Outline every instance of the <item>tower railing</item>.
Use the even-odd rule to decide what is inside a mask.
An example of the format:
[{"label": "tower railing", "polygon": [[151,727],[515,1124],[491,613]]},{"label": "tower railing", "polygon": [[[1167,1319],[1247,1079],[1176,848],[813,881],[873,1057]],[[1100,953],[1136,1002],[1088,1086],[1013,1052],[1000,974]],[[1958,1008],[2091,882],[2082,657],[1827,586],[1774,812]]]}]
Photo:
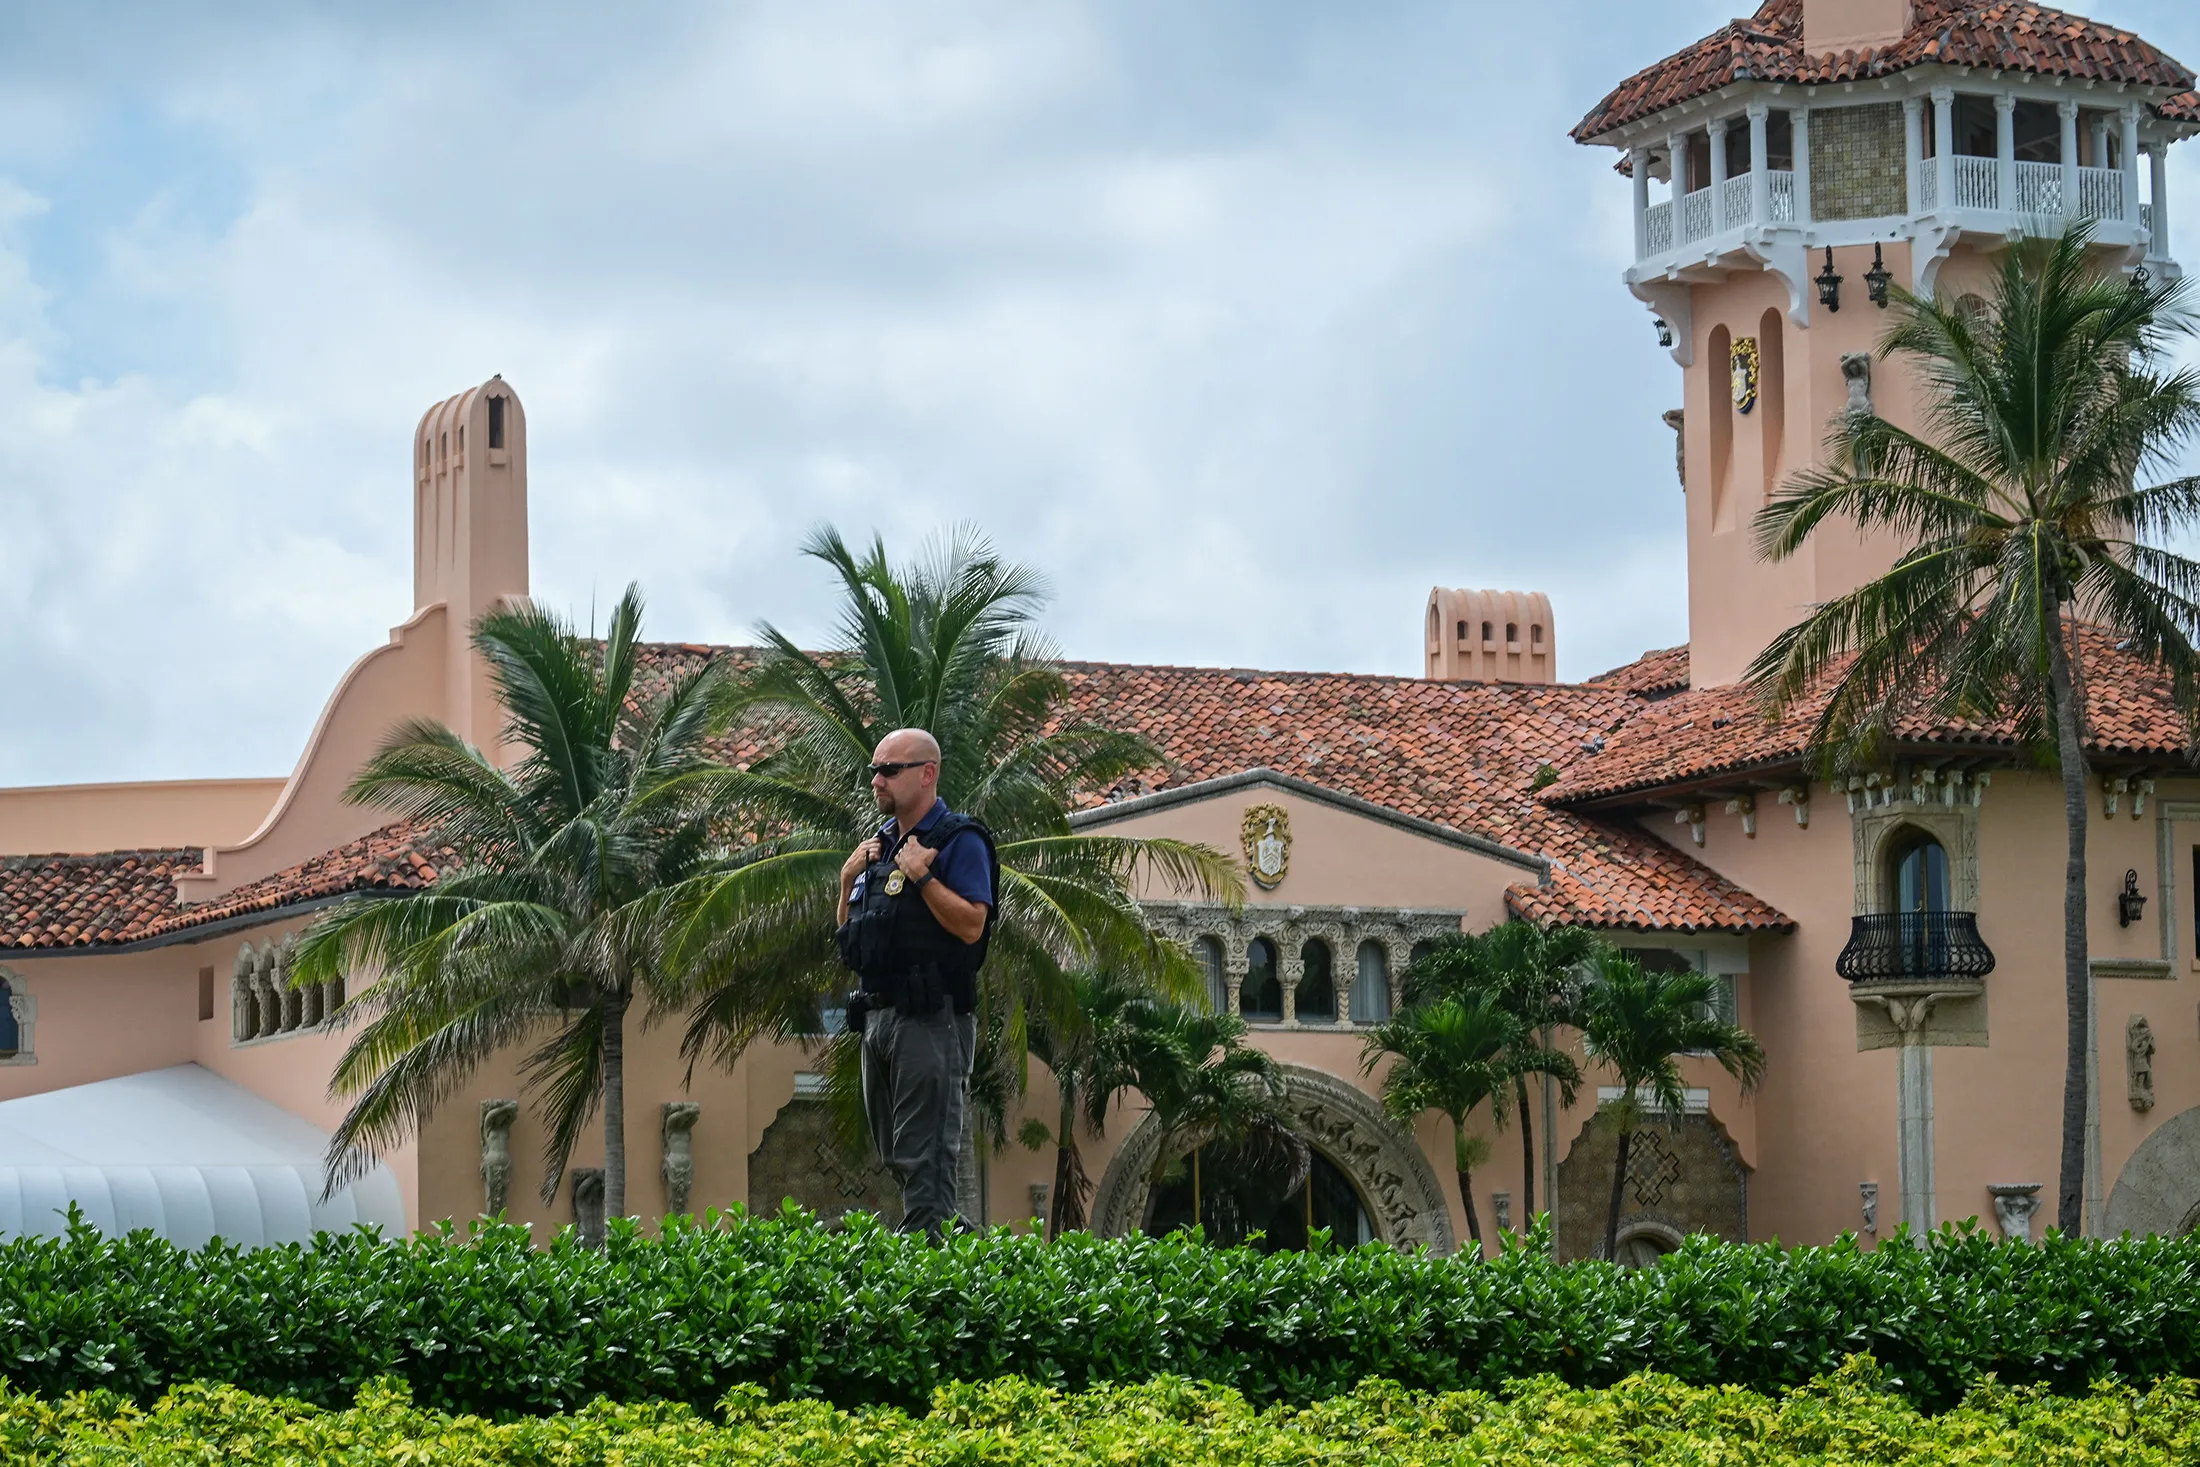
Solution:
[{"label": "tower railing", "polygon": [[1769,170],[1771,221],[1777,223],[1792,223],[1797,219],[1795,174],[1790,170],[1776,170]]},{"label": "tower railing", "polygon": [[1954,178],[1952,207],[1991,210],[2000,208],[1999,160],[1992,157],[1958,155],[1952,158]]},{"label": "tower railing", "polygon": [[2098,219],[2116,220],[2124,217],[2124,180],[2121,170],[2095,167],[2082,167],[2078,169],[2079,180],[2078,191],[2079,213]]},{"label": "tower railing", "polygon": [[1722,230],[1739,228],[1750,222],[1753,174],[1744,173],[1727,179],[1724,184],[1722,199],[1722,216],[1718,225]]},{"label": "tower railing", "polygon": [[2017,208],[2019,212],[2037,215],[2060,216],[2065,212],[2063,197],[2063,172],[2062,165],[2020,160],[2016,165],[2017,187]]},{"label": "tower railing", "polygon": [[1714,232],[1712,214],[1712,193],[1709,187],[1688,192],[1682,199],[1681,222],[1681,238],[1684,243],[1707,238]]},{"label": "tower railing", "polygon": [[1660,254],[1672,248],[1675,242],[1673,232],[1673,206],[1671,201],[1662,201],[1648,207],[1645,216],[1645,241],[1647,250],[1652,254]]}]

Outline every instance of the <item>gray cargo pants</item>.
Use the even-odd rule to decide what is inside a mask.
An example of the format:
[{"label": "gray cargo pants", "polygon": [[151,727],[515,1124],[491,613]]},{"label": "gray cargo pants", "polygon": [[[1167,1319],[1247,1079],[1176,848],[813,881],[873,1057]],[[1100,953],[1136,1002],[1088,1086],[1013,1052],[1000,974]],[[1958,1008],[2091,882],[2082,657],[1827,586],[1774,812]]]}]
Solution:
[{"label": "gray cargo pants", "polygon": [[966,1118],[968,1082],[975,1051],[975,1015],[957,1015],[944,1003],[936,1013],[920,1018],[905,1017],[888,1007],[869,1014],[861,1041],[861,1069],[865,1109],[875,1148],[902,1191],[904,1213],[899,1231],[938,1235],[959,1217],[957,1206],[958,1161]]}]

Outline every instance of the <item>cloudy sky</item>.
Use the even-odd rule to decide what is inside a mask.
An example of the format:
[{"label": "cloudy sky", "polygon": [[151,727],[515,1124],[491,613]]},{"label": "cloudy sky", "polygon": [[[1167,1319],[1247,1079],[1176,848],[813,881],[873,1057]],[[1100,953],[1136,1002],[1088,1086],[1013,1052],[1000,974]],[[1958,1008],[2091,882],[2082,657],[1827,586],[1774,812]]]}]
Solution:
[{"label": "cloudy sky", "polygon": [[[1050,629],[1073,657],[1409,673],[1431,583],[1543,589],[1555,598],[1562,672],[1575,678],[1685,636],[1677,492],[1661,410],[1677,403],[1677,373],[1617,278],[1630,242],[1626,186],[1564,132],[1615,80],[1723,22],[1738,0],[1296,3],[1291,0],[794,0],[781,4],[231,4],[11,4],[0,23],[0,784],[285,772],[340,670],[409,612],[409,433],[426,404],[501,371],[529,409],[535,593],[581,614],[639,579],[659,638],[741,641],[760,619],[822,635],[828,588],[793,547],[820,520],[910,549],[948,523],[971,520],[1054,580]],[[2090,10],[2200,62],[2200,7],[2183,0],[2096,0]],[[2174,163],[2187,240],[2200,228],[2200,146]]]}]

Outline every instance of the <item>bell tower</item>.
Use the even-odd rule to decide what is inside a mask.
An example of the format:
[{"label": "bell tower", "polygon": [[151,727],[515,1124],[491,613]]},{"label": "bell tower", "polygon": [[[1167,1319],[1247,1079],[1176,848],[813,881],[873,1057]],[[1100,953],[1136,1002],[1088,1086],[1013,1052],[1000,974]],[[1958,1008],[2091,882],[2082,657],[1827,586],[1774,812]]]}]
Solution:
[{"label": "bell tower", "polygon": [[516,392],[499,376],[428,408],[416,429],[413,462],[415,482],[415,610],[444,604],[451,645],[446,660],[445,723],[484,750],[498,747],[502,719],[483,662],[471,649],[471,626],[483,612],[529,594],[525,413]]},{"label": "bell tower", "polygon": [[2176,274],[2168,249],[2167,147],[2200,130],[2193,73],[2129,33],[2052,11],[2030,20],[1937,0],[1766,0],[1756,12],[1624,81],[1573,130],[1576,141],[1619,149],[1633,194],[1634,258],[1623,277],[1681,370],[1679,411],[1666,414],[1678,434],[1687,531],[1691,685],[1738,682],[1756,654],[1811,607],[1882,573],[1900,551],[1893,539],[1822,529],[1803,553],[1776,565],[1758,557],[1751,528],[1756,513],[1792,474],[1817,462],[1827,431],[1843,412],[1868,405],[1898,425],[1919,426],[1918,390],[1901,363],[1874,359],[1892,283],[1924,295],[1985,291],[1999,251],[2020,236],[2088,217],[2105,265]]}]

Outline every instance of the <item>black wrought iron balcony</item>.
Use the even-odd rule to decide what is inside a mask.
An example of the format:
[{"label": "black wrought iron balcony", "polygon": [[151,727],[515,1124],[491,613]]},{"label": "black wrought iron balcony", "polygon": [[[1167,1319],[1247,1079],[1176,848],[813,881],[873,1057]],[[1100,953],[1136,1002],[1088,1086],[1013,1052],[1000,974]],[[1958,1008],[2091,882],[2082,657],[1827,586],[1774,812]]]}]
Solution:
[{"label": "black wrought iron balcony", "polygon": [[1993,971],[1995,956],[1979,937],[1973,912],[1931,911],[1859,915],[1852,918],[1852,936],[1836,960],[1836,971],[1851,983],[1979,980]]}]

